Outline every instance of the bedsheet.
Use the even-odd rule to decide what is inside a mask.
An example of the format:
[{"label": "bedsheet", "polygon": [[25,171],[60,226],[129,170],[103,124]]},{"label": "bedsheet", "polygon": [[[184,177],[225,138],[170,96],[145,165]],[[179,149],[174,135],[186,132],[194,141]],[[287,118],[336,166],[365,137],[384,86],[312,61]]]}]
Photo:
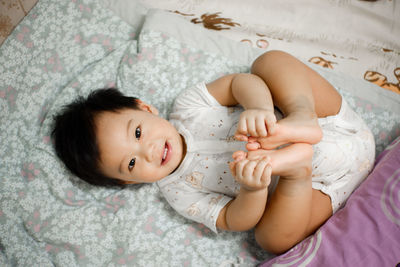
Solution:
[{"label": "bedsheet", "polygon": [[[250,62],[265,50],[252,48],[245,44],[227,39],[185,20],[181,15],[161,10],[137,7],[129,12],[137,20],[132,23],[93,0],[52,1],[41,0],[0,48],[0,177],[0,265],[21,266],[114,266],[118,265],[157,266],[229,266],[233,265],[252,266],[273,256],[259,249],[250,232],[213,234],[202,225],[190,222],[176,214],[163,199],[155,185],[130,186],[124,189],[93,187],[72,176],[55,156],[50,137],[52,118],[62,106],[79,95],[85,95],[95,88],[118,86],[124,93],[136,95],[158,107],[162,116],[167,117],[174,97],[189,85],[204,80],[209,81],[223,74],[248,71]],[[378,153],[400,133],[400,95],[384,90],[371,83],[313,66],[339,89],[351,106],[359,112],[374,131]]]}]

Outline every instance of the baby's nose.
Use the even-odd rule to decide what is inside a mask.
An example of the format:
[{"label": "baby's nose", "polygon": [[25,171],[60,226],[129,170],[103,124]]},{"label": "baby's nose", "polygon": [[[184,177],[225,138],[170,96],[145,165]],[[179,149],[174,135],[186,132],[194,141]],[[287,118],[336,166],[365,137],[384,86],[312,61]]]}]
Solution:
[{"label": "baby's nose", "polygon": [[146,151],[144,151],[145,155],[147,161],[153,161],[156,156],[156,145],[157,144],[151,143],[146,147]]}]

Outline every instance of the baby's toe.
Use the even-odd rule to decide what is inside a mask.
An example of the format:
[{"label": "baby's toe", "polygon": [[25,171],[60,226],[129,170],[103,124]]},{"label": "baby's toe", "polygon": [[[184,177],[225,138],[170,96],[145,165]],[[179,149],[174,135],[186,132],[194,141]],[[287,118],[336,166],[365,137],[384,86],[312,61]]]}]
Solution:
[{"label": "baby's toe", "polygon": [[246,147],[249,151],[256,150],[260,148],[261,148],[261,146],[259,142],[249,142],[246,146]]},{"label": "baby's toe", "polygon": [[237,151],[235,152],[234,152],[232,156],[235,161],[239,161],[245,159],[247,157],[247,153],[243,151]]}]

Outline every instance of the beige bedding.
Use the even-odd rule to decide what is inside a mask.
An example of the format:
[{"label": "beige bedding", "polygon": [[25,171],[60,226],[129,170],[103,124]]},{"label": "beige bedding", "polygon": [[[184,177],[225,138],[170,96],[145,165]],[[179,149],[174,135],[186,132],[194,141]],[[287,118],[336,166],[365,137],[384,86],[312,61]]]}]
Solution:
[{"label": "beige bedding", "polygon": [[[193,23],[202,25],[207,28],[231,39],[246,43],[251,46],[267,50],[275,49],[284,50],[304,60],[372,82],[385,89],[400,93],[400,6],[393,1],[329,0],[331,1],[301,0],[295,2],[288,0],[275,1],[255,0],[251,1],[231,0],[172,0],[166,1],[148,0],[140,2],[147,8],[159,8],[178,13]],[[128,21],[134,21],[135,18],[130,17],[126,7],[128,1],[116,0],[111,7]]]}]

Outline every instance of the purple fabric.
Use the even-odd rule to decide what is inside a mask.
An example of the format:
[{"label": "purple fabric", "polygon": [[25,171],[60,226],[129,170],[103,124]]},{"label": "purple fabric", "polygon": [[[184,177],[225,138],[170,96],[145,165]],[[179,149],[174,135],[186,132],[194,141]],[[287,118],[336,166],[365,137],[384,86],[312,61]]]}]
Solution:
[{"label": "purple fabric", "polygon": [[272,266],[370,266],[396,266],[400,261],[400,136],[380,154],[376,161],[374,169],[365,182],[352,194],[344,208],[340,210],[333,216],[313,235],[303,241],[286,253],[259,265],[263,267]]}]

